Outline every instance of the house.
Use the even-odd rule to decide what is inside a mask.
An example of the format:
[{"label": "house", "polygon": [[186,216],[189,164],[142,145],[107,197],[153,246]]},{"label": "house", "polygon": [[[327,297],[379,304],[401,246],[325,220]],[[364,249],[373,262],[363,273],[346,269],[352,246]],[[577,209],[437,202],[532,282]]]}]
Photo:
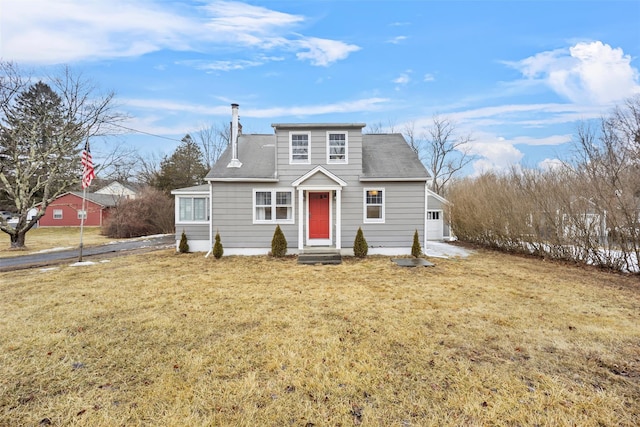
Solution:
[{"label": "house", "polygon": [[240,254],[249,255],[269,253],[276,225],[280,226],[287,240],[289,253],[300,253],[318,247],[328,247],[347,255],[353,253],[352,247],[357,230],[361,227],[368,242],[370,254],[410,254],[414,231],[418,231],[422,243],[429,237],[441,239],[448,235],[442,223],[445,200],[428,190],[429,173],[400,134],[362,134],[365,123],[273,123],[274,134],[241,134],[238,121],[238,104],[232,104],[231,144],[205,178],[206,184],[172,191],[176,199],[176,246],[184,231],[192,251],[211,251],[214,234],[219,233],[226,255]]},{"label": "house", "polygon": [[106,194],[116,196],[119,198],[131,199],[135,199],[136,195],[136,190],[129,185],[125,185],[117,181],[114,181],[106,186],[101,188],[94,193],[97,194]]},{"label": "house", "polygon": [[[83,192],[68,192],[58,197],[48,205],[43,216],[39,219],[38,224],[41,227],[58,226],[80,226],[83,213],[82,206]],[[115,208],[119,197],[107,194],[86,193],[86,197],[84,213],[85,217],[84,226],[102,226],[109,214],[110,209]]]}]

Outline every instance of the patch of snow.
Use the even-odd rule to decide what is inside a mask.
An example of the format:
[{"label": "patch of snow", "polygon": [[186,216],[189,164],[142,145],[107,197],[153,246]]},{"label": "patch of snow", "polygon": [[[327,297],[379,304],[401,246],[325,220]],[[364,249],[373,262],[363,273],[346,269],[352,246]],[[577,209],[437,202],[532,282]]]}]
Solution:
[{"label": "patch of snow", "polygon": [[86,266],[93,265],[96,263],[94,262],[88,261],[85,261],[81,262],[77,262],[69,265],[73,267],[80,266]]},{"label": "patch of snow", "polygon": [[108,263],[112,261],[110,260],[108,260],[104,259],[106,260],[101,260],[100,263]]},{"label": "patch of snow", "polygon": [[58,267],[50,267],[48,268],[41,268],[40,271],[43,272],[53,271],[58,269]]},{"label": "patch of snow", "polygon": [[435,241],[428,241],[424,249],[425,255],[429,257],[441,258],[460,257],[464,258],[468,256],[473,252],[469,250],[462,247],[453,245],[448,243]]},{"label": "patch of snow", "polygon": [[74,249],[74,247],[57,247],[53,248],[45,249],[32,253],[44,253],[60,251],[72,249]]}]

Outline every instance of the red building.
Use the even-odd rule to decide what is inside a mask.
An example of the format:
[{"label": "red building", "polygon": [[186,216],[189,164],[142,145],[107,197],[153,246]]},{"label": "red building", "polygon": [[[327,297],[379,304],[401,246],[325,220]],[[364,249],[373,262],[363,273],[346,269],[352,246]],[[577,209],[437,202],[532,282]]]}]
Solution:
[{"label": "red building", "polygon": [[[82,215],[82,192],[70,192],[62,195],[56,199],[46,208],[45,215],[40,218],[38,225],[42,227],[55,226],[80,226]],[[86,193],[85,209],[86,215],[84,223],[85,226],[102,226],[109,214],[110,209],[115,207],[119,197],[114,195],[106,194]]]}]

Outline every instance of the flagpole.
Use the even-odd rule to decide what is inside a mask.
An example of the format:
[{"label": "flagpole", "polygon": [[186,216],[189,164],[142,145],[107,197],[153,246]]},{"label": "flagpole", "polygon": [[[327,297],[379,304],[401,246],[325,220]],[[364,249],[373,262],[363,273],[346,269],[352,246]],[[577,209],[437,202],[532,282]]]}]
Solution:
[{"label": "flagpole", "polygon": [[80,232],[79,258],[79,262],[82,262],[83,250],[83,233],[85,217],[87,217],[86,208],[86,189],[95,177],[95,172],[90,151],[88,135],[87,137],[84,149],[82,153],[81,161],[82,165],[82,186],[83,190],[81,215]]},{"label": "flagpole", "polygon": [[77,262],[82,262],[83,252],[83,230],[84,222],[86,214],[85,208],[86,198],[86,188],[87,187],[83,188],[82,207],[81,213],[80,234],[79,255],[79,261]]}]

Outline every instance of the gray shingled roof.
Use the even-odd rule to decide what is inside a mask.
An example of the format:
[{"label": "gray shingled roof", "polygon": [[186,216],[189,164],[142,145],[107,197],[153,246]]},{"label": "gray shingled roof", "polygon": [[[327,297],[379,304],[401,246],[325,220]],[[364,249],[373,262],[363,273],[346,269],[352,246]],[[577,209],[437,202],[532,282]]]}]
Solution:
[{"label": "gray shingled roof", "polygon": [[171,191],[172,194],[179,193],[183,193],[204,192],[208,192],[209,190],[209,184],[203,184],[201,185],[193,186],[176,189],[175,189]]},{"label": "gray shingled roof", "polygon": [[[118,201],[120,197],[116,195],[91,193],[86,193],[86,200],[88,200],[104,207],[112,207],[116,206]],[[69,192],[81,198],[83,197],[83,192]]]},{"label": "gray shingled roof", "polygon": [[[416,154],[409,146],[401,134],[364,134],[363,139],[363,169],[361,178],[366,179],[395,180],[427,180],[430,176]],[[248,179],[275,179],[275,135],[240,135],[238,141],[238,156],[243,166],[239,168],[226,168],[231,159],[231,148],[228,147],[206,177],[207,180]]]},{"label": "gray shingled roof", "polygon": [[242,163],[242,167],[238,168],[226,168],[232,157],[230,145],[224,152],[205,178],[206,180],[227,179],[275,179],[275,135],[271,135],[251,134],[238,136],[238,158]]},{"label": "gray shingled roof", "polygon": [[406,142],[404,138],[401,134],[363,134],[363,171],[362,178],[371,179],[378,178],[382,179],[411,180],[427,180],[430,176],[428,172],[415,153]]}]

